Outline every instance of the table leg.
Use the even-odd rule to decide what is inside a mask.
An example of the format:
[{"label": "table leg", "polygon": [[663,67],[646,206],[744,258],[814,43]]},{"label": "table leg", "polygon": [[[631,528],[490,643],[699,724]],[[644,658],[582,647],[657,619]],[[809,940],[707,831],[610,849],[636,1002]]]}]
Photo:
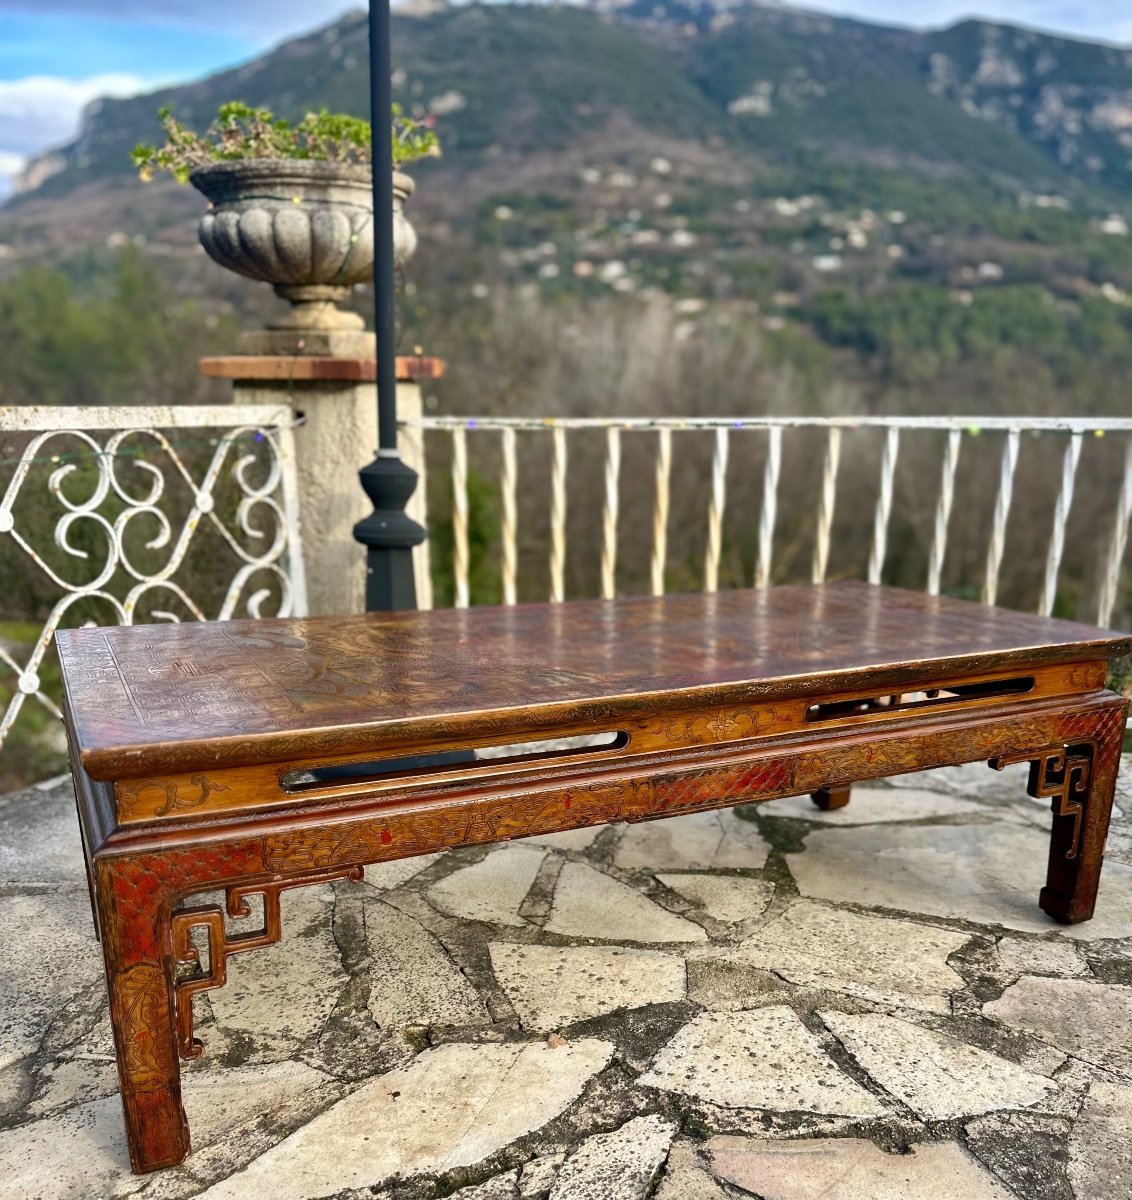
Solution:
[{"label": "table leg", "polygon": [[1085,715],[1065,718],[1063,743],[1034,752],[1004,756],[990,762],[997,770],[1011,762],[1030,762],[1027,791],[1035,798],[1050,799],[1053,816],[1046,885],[1039,894],[1040,908],[1060,922],[1073,925],[1090,919],[1094,912],[1124,735],[1127,704],[1123,703]]},{"label": "table leg", "polygon": [[844,807],[849,803],[852,784],[842,785],[822,788],[810,794],[811,799],[818,808],[824,811],[838,809]]},{"label": "table leg", "polygon": [[168,929],[164,928],[159,907],[160,888],[148,888],[144,875],[135,878],[99,870],[96,887],[120,1085],[131,1164],[135,1172],[145,1172],[180,1163],[189,1151],[188,1125],[181,1103],[179,1064],[174,1037],[173,964]]}]

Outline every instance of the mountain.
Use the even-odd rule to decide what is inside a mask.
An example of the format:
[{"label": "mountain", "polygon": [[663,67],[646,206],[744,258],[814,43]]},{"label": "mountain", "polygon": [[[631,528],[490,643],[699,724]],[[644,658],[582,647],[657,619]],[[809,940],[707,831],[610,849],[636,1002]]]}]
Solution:
[{"label": "mountain", "polygon": [[[1061,193],[1099,208],[1132,201],[1132,50],[1082,42],[980,21],[967,21],[937,33],[895,29],[772,5],[635,0],[610,9],[497,4],[423,8],[424,15],[397,15],[392,22],[399,98],[416,111],[437,110],[448,155],[440,174],[560,152],[596,138],[625,143],[628,124],[659,135],[791,167],[807,156],[908,171],[926,178],[976,178],[1006,187]],[[82,187],[130,180],[128,154],[135,142],[155,136],[154,110],[167,103],[188,124],[205,125],[220,101],[237,97],[293,117],[313,107],[366,112],[366,20],[357,13],[242,66],[193,83],[126,100],[103,99],[90,107],[77,140],[30,163],[12,208],[72,195]]]},{"label": "mountain", "polygon": [[[1070,381],[1086,372],[1117,391],[1124,376],[1101,357],[1132,339],[1132,49],[1082,42],[978,20],[924,33],[816,14],[763,0],[597,0],[590,6],[415,2],[393,16],[395,94],[409,112],[436,117],[445,156],[411,168],[419,186],[409,212],[422,237],[403,308],[408,338],[466,359],[489,341],[469,297],[517,296],[521,302],[663,297],[689,315],[705,311],[755,325],[792,362],[834,352],[823,378],[922,379],[1005,353],[1045,354],[1051,405],[1069,406]],[[38,263],[60,264],[88,289],[110,250],[135,242],[182,298],[200,296],[254,319],[274,302],[267,291],[214,268],[195,244],[202,199],[190,188],[137,182],[128,158],[134,144],[160,138],[156,109],[167,105],[188,126],[205,127],[221,102],[238,98],[293,118],[320,106],[364,115],[368,106],[366,21],[360,12],[292,41],[247,64],[186,85],[90,106],[78,139],[30,164],[19,194],[0,210],[0,277]]]}]

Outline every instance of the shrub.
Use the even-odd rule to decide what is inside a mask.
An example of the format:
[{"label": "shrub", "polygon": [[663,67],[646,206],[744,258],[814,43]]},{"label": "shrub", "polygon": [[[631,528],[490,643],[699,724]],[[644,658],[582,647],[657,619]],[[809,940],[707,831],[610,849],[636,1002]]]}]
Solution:
[{"label": "shrub", "polygon": [[[151,180],[155,171],[169,171],[179,182],[186,183],[193,171],[221,162],[255,159],[279,159],[363,163],[372,162],[372,130],[369,122],[352,116],[320,110],[294,123],[276,117],[268,108],[254,108],[238,101],[221,105],[216,118],[202,135],[182,126],[166,107],[158,112],[167,135],[164,146],[138,144],[131,157],[143,181]],[[394,167],[439,153],[439,142],[429,123],[416,121],[404,116],[399,105],[392,106],[391,127]]]}]

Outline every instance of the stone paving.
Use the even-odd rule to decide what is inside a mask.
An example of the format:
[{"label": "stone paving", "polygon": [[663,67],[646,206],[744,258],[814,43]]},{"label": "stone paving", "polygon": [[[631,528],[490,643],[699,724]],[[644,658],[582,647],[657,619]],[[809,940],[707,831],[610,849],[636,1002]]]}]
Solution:
[{"label": "stone paving", "polygon": [[139,1179],[128,1171],[98,946],[92,934],[69,784],[64,779],[0,800],[0,1160],[0,1194],[28,1200],[88,1200],[99,1197],[231,1200],[646,1200],[1119,1200],[1132,1190],[1132,762],[1127,763],[1096,920],[1068,930],[1052,924],[1035,908],[1046,856],[1047,807],[1024,796],[1022,768],[999,775],[975,765],[857,788],[849,808],[822,814],[805,798],[633,827],[580,831],[369,868],[366,880],[284,894],[284,943],[231,961],[229,986],[195,1000],[206,1055],[183,1070],[195,1150],[184,1166]]}]

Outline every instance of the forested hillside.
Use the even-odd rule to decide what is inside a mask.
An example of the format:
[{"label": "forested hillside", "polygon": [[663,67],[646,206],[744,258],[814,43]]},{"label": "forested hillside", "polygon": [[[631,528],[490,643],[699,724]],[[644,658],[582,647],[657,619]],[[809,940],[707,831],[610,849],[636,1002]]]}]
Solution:
[{"label": "forested hillside", "polygon": [[[970,20],[943,32],[915,33],[770,6],[639,2],[609,10],[515,5],[440,7],[394,19],[397,97],[414,113],[435,116],[445,157],[413,168],[419,187],[410,209],[422,240],[403,303],[405,341],[444,355],[454,367],[437,396],[446,409],[595,410],[665,406],[697,411],[784,409],[1122,411],[1132,380],[1132,52]],[[229,349],[241,323],[259,323],[276,302],[268,291],[214,268],[194,244],[199,195],[169,183],[139,184],[128,165],[133,144],[157,137],[156,108],[168,104],[183,121],[203,127],[221,101],[238,98],[293,117],[318,106],[361,113],[367,104],[365,22],[359,14],[231,71],[152,95],[94,105],[77,141],[29,166],[21,193],[0,211],[0,334],[10,349],[0,370],[0,398],[13,402],[81,400],[92,395],[142,399],[159,384],[166,399],[201,397],[192,361],[202,348]],[[711,388],[641,388],[627,364],[627,347],[673,361],[670,380],[707,361],[719,377]],[[166,298],[142,323],[129,317],[140,286]],[[581,393],[566,381],[596,373],[607,382]],[[92,385],[90,363],[107,363]]]}]

